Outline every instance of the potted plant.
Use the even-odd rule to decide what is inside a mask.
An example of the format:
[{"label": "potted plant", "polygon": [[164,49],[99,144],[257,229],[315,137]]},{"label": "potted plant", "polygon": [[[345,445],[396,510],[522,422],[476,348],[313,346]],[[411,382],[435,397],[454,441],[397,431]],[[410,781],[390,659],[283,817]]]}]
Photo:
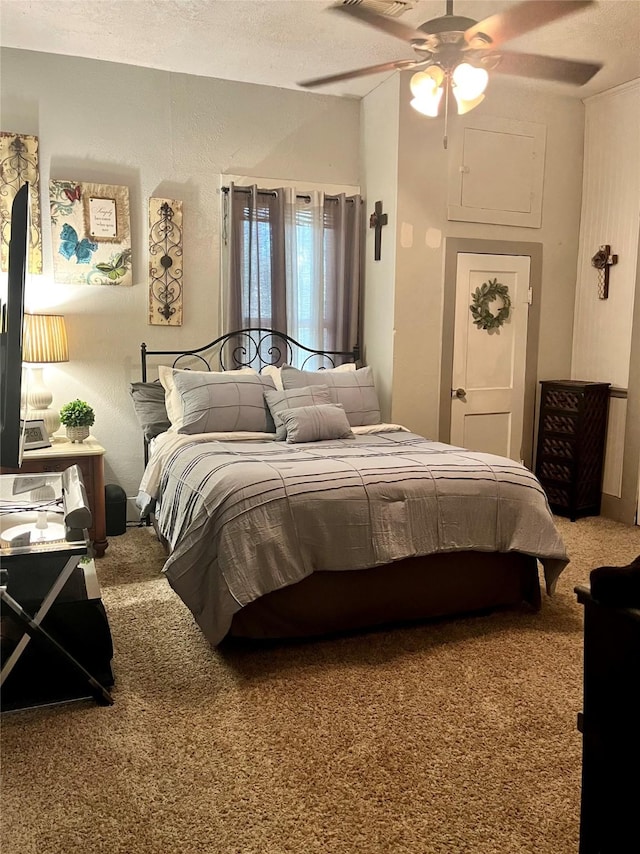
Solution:
[{"label": "potted plant", "polygon": [[62,406],[60,413],[60,421],[65,426],[68,439],[72,442],[81,442],[88,437],[90,432],[89,428],[95,423],[95,414],[93,408],[83,401],[77,399]]}]

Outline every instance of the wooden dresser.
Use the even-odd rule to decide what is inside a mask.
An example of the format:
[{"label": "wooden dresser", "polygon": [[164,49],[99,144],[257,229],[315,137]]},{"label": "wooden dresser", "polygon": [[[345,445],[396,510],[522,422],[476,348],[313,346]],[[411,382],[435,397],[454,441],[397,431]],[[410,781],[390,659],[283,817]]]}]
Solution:
[{"label": "wooden dresser", "polygon": [[536,463],[536,474],[546,492],[551,509],[557,515],[570,517],[572,521],[581,516],[600,515],[602,481],[610,383],[588,382],[574,380],[542,381]]},{"label": "wooden dresser", "polygon": [[54,437],[52,447],[24,452],[22,464],[19,469],[5,468],[0,469],[2,474],[18,473],[23,474],[49,472],[60,472],[76,463],[81,470],[89,504],[91,509],[93,523],[89,533],[95,552],[95,557],[102,557],[108,545],[106,534],[104,467],[105,449],[91,436],[82,442],[73,443],[63,438]]}]

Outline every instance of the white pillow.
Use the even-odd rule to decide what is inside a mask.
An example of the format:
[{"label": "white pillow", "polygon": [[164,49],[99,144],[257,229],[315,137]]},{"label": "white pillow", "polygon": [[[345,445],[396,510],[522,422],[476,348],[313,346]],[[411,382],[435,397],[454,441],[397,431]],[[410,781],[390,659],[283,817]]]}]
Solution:
[{"label": "white pillow", "polygon": [[[277,390],[282,391],[284,390],[281,374],[281,367],[277,367],[274,365],[266,365],[261,369],[260,373],[271,378],[274,383]],[[334,368],[330,368],[324,369],[330,372],[352,371],[356,370],[356,363],[345,363]]]},{"label": "white pillow", "polygon": [[204,376],[213,373],[230,373],[253,374],[258,373],[253,368],[247,367],[228,372],[204,371],[186,371],[162,365],[158,367],[159,380],[165,391],[165,404],[169,420],[171,424],[170,430],[175,431],[179,430],[183,425],[183,411],[181,397],[175,386],[174,379],[174,373],[202,374]]}]

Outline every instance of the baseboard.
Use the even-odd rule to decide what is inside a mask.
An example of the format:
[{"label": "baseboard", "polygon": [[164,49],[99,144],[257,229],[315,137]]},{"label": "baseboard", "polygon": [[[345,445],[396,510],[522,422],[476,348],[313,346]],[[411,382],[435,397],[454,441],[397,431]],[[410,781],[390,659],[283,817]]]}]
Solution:
[{"label": "baseboard", "polygon": [[607,518],[629,525],[636,525],[636,502],[625,499],[604,493],[603,492],[601,506],[601,515]]}]

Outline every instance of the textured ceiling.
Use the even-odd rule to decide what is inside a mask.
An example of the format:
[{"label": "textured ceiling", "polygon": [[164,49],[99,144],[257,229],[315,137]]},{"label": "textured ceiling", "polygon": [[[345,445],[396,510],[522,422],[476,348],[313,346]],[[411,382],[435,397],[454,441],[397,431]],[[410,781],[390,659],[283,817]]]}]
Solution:
[{"label": "textured ceiling", "polygon": [[[298,81],[398,59],[411,59],[415,56],[409,44],[354,20],[329,11],[330,0],[104,0],[0,0],[0,42],[2,46],[98,59],[199,75],[294,89]],[[587,84],[580,88],[540,81],[530,84],[583,98],[640,76],[640,0],[601,0],[592,7],[508,43],[509,49],[604,63],[604,68]],[[388,76],[388,72],[314,89],[323,94],[363,97]],[[445,0],[415,0],[399,20],[412,27],[445,13]],[[456,0],[453,12],[479,20],[513,3],[501,0]]]}]

